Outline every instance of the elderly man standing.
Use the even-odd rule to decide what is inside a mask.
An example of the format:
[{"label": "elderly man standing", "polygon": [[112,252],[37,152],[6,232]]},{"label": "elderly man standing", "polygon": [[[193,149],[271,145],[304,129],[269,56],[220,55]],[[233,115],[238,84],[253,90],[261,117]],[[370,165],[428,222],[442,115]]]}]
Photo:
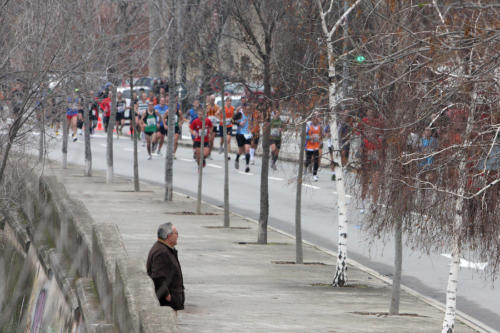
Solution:
[{"label": "elderly man standing", "polygon": [[177,243],[178,235],[177,229],[170,221],[159,226],[157,234],[158,239],[151,249],[148,256],[147,263],[147,272],[154,283],[156,295],[158,298],[161,306],[169,306],[176,310],[180,310],[184,309],[184,304],[185,298],[182,272],[175,247]]}]

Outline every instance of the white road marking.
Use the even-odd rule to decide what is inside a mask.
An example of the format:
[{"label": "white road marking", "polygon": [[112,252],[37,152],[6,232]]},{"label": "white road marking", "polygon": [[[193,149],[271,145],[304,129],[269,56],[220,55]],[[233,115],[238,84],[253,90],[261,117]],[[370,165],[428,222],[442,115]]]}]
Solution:
[{"label": "white road marking", "polygon": [[318,190],[319,188],[320,190],[320,187],[308,184],[301,184],[305,187],[306,187]]},{"label": "white road marking", "polygon": [[193,159],[179,158],[179,159],[183,161],[190,162],[195,161]]},{"label": "white road marking", "polygon": [[241,171],[237,171],[238,173],[249,176],[253,176],[253,174],[252,173],[248,173]]},{"label": "white road marking", "polygon": [[[125,151],[132,152],[135,150],[132,148],[124,148],[123,150]],[[138,153],[143,151],[140,149],[137,150]]]},{"label": "white road marking", "polygon": [[273,177],[268,177],[268,179],[279,181],[283,181],[284,179],[283,178]]},{"label": "white road marking", "polygon": [[91,134],[90,137],[93,138],[107,138],[107,135]]},{"label": "white road marking", "polygon": [[107,144],[100,143],[102,144],[99,144],[103,147],[107,147]]},{"label": "white road marking", "polygon": [[213,164],[207,163],[206,165],[210,167],[221,169],[223,167]]},{"label": "white road marking", "polygon": [[[352,196],[348,194],[346,194],[344,195],[348,198],[352,198]],[[339,194],[335,191],[332,191],[333,194]]]},{"label": "white road marking", "polygon": [[[484,270],[488,263],[477,262],[473,262],[460,258],[460,267],[465,268],[469,268],[479,270]],[[442,254],[440,255],[444,257],[450,259],[452,258],[451,254]]]}]

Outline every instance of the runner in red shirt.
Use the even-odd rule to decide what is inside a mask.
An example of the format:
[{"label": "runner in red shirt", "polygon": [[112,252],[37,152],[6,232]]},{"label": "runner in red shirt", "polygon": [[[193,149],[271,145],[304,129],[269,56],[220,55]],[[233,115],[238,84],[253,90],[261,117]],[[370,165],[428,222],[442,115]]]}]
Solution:
[{"label": "runner in red shirt", "polygon": [[111,113],[111,111],[112,91],[109,91],[108,96],[109,97],[104,98],[99,105],[102,110],[103,110],[104,126],[105,132],[107,132],[108,128],[109,121]]},{"label": "runner in red shirt", "polygon": [[[200,106],[197,110],[198,116],[190,125],[190,131],[193,137],[194,142],[193,146],[195,153],[196,161],[199,162],[201,143],[201,138],[202,134],[203,124],[201,120],[203,116],[203,110]],[[204,145],[203,143],[204,150],[203,166],[204,168],[206,164],[205,159],[209,156],[209,144],[211,137],[211,133],[213,125],[211,121],[206,116],[205,121]]]}]

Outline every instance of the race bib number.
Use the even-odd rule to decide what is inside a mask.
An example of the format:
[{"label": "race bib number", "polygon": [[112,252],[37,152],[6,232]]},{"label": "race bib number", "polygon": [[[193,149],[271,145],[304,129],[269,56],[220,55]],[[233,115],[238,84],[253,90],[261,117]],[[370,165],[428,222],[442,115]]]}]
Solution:
[{"label": "race bib number", "polygon": [[317,134],[313,134],[312,137],[312,141],[315,142],[319,142],[319,135]]},{"label": "race bib number", "polygon": [[232,118],[226,118],[226,125],[228,125],[232,124]]},{"label": "race bib number", "polygon": [[243,134],[244,138],[247,140],[251,139],[252,138],[252,134],[248,133],[247,134]]},{"label": "race bib number", "polygon": [[272,128],[271,131],[271,136],[275,137],[280,136],[280,132],[281,132],[279,128]]},{"label": "race bib number", "polygon": [[208,134],[207,129],[202,130],[201,128],[199,131],[199,135],[201,138],[202,134],[205,138],[207,135]]},{"label": "race bib number", "polygon": [[147,121],[147,125],[149,126],[156,125],[156,121],[155,118],[148,118]]}]

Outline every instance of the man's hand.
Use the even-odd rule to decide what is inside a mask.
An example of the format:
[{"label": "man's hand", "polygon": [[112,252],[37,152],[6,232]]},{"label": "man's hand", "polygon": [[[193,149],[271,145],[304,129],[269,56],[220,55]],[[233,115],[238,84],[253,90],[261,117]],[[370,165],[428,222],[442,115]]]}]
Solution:
[{"label": "man's hand", "polygon": [[167,295],[169,296],[165,296],[167,297],[165,298],[167,301],[168,302],[172,301],[171,300],[171,294]]}]

